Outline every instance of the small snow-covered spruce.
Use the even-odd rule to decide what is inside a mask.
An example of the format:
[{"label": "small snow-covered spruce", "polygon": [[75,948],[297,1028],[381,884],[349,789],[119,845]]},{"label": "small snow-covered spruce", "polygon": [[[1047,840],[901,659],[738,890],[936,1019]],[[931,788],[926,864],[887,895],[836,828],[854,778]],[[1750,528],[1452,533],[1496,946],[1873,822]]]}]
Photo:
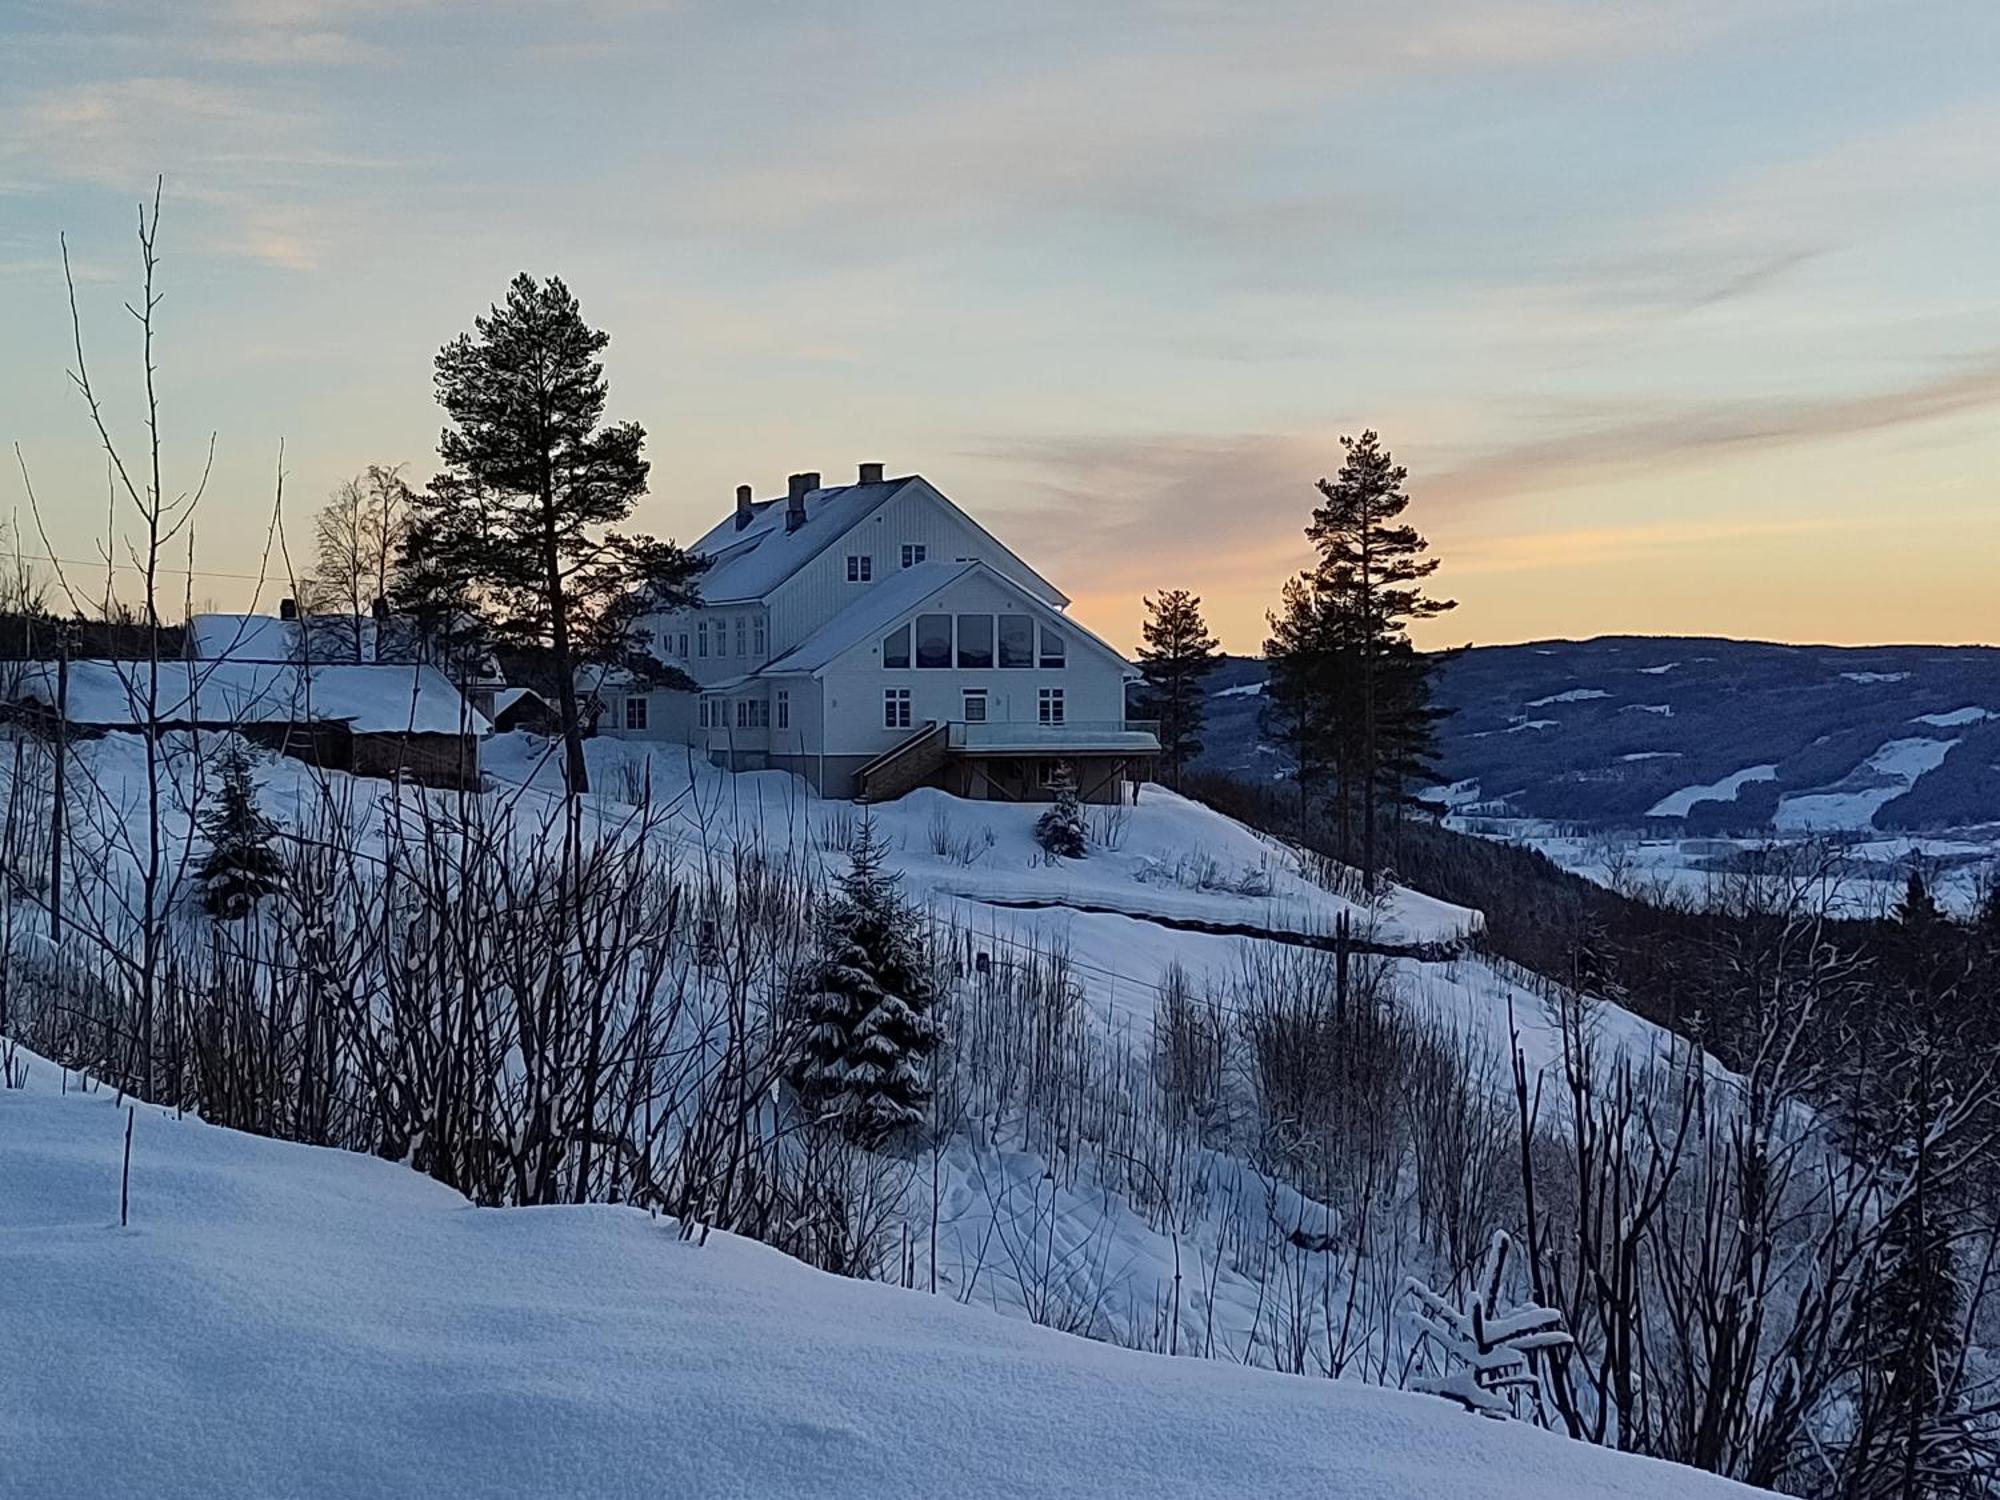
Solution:
[{"label": "small snow-covered spruce", "polygon": [[221,762],[221,783],[217,804],[202,815],[199,823],[210,847],[196,875],[205,910],[217,920],[235,920],[249,915],[260,899],[276,890],[283,873],[283,863],[276,846],[276,827],[258,808],[249,762],[240,748],[232,747]]},{"label": "small snow-covered spruce", "polygon": [[1533,1355],[1561,1356],[1573,1343],[1557,1310],[1529,1305],[1502,1310],[1498,1304],[1512,1241],[1503,1231],[1494,1233],[1469,1305],[1458,1308],[1413,1277],[1407,1284],[1407,1292],[1419,1305],[1410,1320],[1421,1335],[1436,1345],[1443,1366],[1437,1373],[1412,1380],[1412,1388],[1456,1401],[1474,1413],[1502,1420],[1519,1415],[1517,1402],[1522,1397],[1540,1409],[1540,1380],[1534,1369]]},{"label": "small snow-covered spruce", "polygon": [[1051,859],[1084,857],[1087,847],[1087,827],[1073,771],[1066,761],[1057,766],[1050,785],[1052,801],[1035,823],[1034,833],[1038,844]]},{"label": "small snow-covered spruce", "polygon": [[882,851],[871,819],[863,815],[852,850],[850,869],[818,909],[816,955],[799,994],[800,1049],[792,1079],[803,1104],[816,1118],[863,1145],[880,1146],[921,1121],[930,1097],[929,1060],[938,1040],[931,969],[919,920],[897,895],[897,878],[881,868]]}]

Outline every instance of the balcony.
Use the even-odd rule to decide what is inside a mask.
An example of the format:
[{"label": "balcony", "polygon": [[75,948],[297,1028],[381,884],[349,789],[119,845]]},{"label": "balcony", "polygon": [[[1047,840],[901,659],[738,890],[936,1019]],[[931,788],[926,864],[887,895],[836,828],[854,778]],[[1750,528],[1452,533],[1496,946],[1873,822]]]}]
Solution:
[{"label": "balcony", "polygon": [[967,754],[1030,754],[1053,755],[1088,752],[1151,755],[1159,753],[1158,721],[1119,719],[1115,720],[1072,720],[1056,725],[999,721],[950,721],[946,727],[950,751]]}]

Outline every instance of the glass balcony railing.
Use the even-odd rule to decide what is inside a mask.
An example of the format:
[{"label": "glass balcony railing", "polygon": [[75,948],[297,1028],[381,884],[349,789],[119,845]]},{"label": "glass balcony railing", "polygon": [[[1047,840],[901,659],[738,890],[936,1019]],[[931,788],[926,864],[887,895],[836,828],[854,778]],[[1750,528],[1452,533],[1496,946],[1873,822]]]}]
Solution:
[{"label": "glass balcony railing", "polygon": [[1071,720],[1054,724],[1008,721],[950,721],[948,743],[953,750],[1023,751],[1100,750],[1148,754],[1158,752],[1157,721],[1128,719],[1100,720]]}]

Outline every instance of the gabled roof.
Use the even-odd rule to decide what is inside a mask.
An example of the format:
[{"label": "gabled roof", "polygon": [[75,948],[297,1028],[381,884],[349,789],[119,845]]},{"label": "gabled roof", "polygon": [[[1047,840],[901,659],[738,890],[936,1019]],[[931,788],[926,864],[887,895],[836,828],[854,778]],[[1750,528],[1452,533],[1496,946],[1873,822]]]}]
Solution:
[{"label": "gabled roof", "polygon": [[815,489],[805,496],[805,522],[792,532],[785,529],[787,502],[782,498],[753,502],[750,524],[738,531],[734,512],[697,541],[691,550],[712,560],[709,568],[698,580],[703,603],[741,602],[763,598],[911,482],[907,477],[882,482]]},{"label": "gabled roof", "polygon": [[756,670],[751,677],[818,673],[849,650],[891,627],[952,583],[976,573],[982,573],[1052,620],[1065,632],[1098,648],[1123,664],[1123,655],[1107,642],[983,560],[966,560],[954,562],[925,562],[900,570],[875,585],[792,649]]},{"label": "gabled roof", "polygon": [[[305,659],[308,639],[299,621],[255,613],[199,613],[188,618],[187,637],[190,655],[200,660],[248,663],[293,663]],[[361,661],[371,663],[377,659],[378,622],[370,615],[315,614],[310,617],[311,657],[353,663],[358,638]]]},{"label": "gabled roof", "polygon": [[1047,590],[1047,601],[1059,608],[1070,602],[1066,596],[921,476],[909,475],[873,483],[818,488],[804,496],[805,521],[794,532],[785,530],[786,498],[752,501],[750,523],[738,531],[734,511],[713,527],[689,549],[712,563],[697,583],[703,604],[743,603],[763,599],[900,492],[918,486],[973,529],[1010,553],[1027,573]]},{"label": "gabled roof", "polygon": [[[303,667],[279,663],[161,661],[158,670],[154,717],[165,724],[243,724],[339,722],[360,733],[484,734],[491,727],[441,672],[430,666],[352,664]],[[113,728],[140,727],[148,721],[149,665],[144,661],[84,661],[70,663],[66,715],[73,724]],[[15,698],[53,707],[57,694],[56,669],[52,663],[23,663]]]}]

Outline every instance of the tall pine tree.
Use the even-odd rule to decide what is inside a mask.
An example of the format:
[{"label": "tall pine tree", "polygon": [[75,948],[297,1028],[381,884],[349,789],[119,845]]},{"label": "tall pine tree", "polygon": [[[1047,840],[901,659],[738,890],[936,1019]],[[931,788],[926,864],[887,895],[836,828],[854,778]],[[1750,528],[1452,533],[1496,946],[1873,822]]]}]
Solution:
[{"label": "tall pine tree", "polygon": [[577,684],[580,667],[619,668],[646,679],[686,686],[685,678],[653,656],[636,629],[644,613],[693,603],[699,562],[674,544],[608,530],[626,519],[648,483],[643,430],[634,422],[604,426],[607,391],[601,356],[609,336],[584,322],[576,299],[558,277],[542,282],[524,272],[513,280],[503,303],[442,349],[436,359],[436,394],[450,420],[439,441],[440,470],[416,508],[405,553],[433,597],[461,596],[505,642],[545,649],[562,724],[568,786],[573,793],[588,789]]},{"label": "tall pine tree", "polygon": [[1210,633],[1200,609],[1200,598],[1177,588],[1143,600],[1147,613],[1138,659],[1145,686],[1142,701],[1146,715],[1158,720],[1162,770],[1169,785],[1179,788],[1188,762],[1200,754],[1205,716],[1205,680],[1220,662],[1218,642]]},{"label": "tall pine tree", "polygon": [[801,1052],[792,1077],[806,1110],[861,1144],[878,1147],[922,1120],[930,1095],[929,1060],[937,1041],[933,982],[918,917],[899,899],[896,877],[884,870],[872,820],[864,814],[847,873],[823,903],[817,917],[817,956],[800,994]]},{"label": "tall pine tree", "polygon": [[1272,666],[1272,713],[1300,733],[1324,735],[1314,763],[1330,765],[1343,849],[1352,860],[1356,824],[1363,883],[1372,888],[1380,866],[1378,842],[1382,808],[1403,803],[1413,769],[1425,764],[1434,740],[1435,713],[1430,704],[1429,662],[1410,645],[1408,627],[1453,609],[1456,602],[1429,597],[1423,586],[1439,565],[1421,534],[1401,518],[1409,503],[1404,470],[1371,430],[1341,440],[1346,456],[1338,476],[1317,481],[1321,498],[1306,531],[1319,556],[1313,568],[1289,584],[1265,649]]}]

